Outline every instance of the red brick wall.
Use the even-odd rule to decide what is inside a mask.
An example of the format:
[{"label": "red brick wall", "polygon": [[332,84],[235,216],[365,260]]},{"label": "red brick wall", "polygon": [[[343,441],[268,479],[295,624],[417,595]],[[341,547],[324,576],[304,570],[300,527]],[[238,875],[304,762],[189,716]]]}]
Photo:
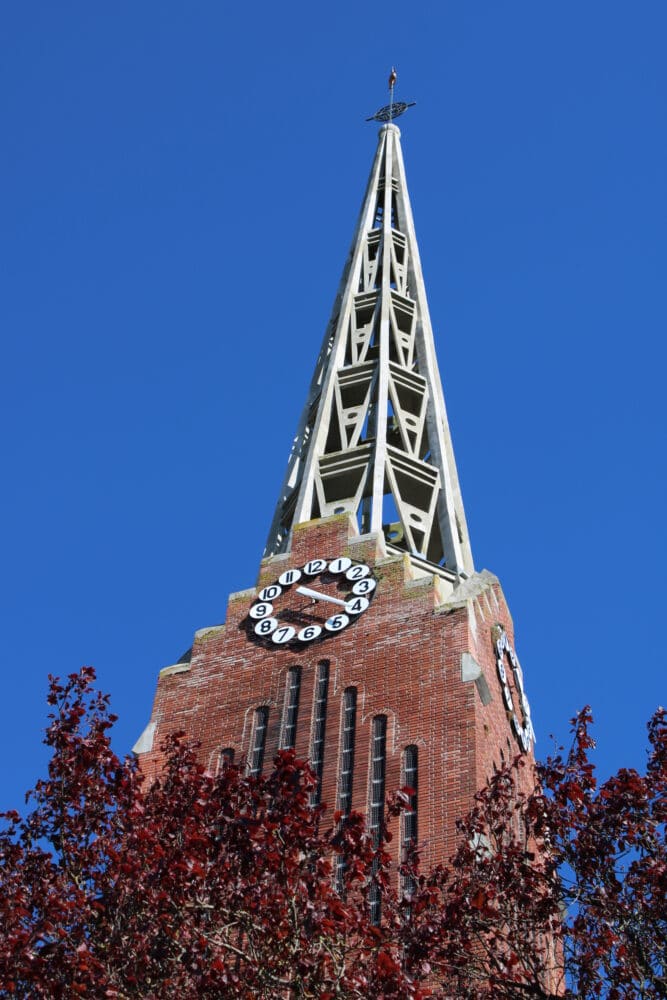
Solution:
[{"label": "red brick wall", "polygon": [[[513,625],[498,582],[489,573],[478,574],[444,599],[441,582],[431,577],[413,579],[408,557],[385,556],[381,538],[357,535],[352,521],[344,514],[295,528],[291,553],[262,563],[257,589],[276,580],[286,568],[301,566],[310,559],[345,555],[370,564],[379,583],[370,608],[346,630],[300,648],[260,645],[248,637],[247,614],[257,591],[231,595],[225,625],[196,633],[191,662],[161,673],[152,718],[156,726],[153,751],[141,759],[149,774],[160,764],[156,748],[167,733],[181,728],[202,742],[202,759],[214,770],[221,748],[235,747],[237,760],[249,754],[254,710],[263,704],[270,707],[265,768],[278,748],[287,669],[297,664],[303,668],[296,747],[298,755],[310,756],[317,663],[327,659],[330,669],[322,791],[322,801],[336,809],[343,693],[350,684],[358,688],[353,807],[366,812],[369,783],[369,754],[373,716],[387,715],[387,792],[400,787],[403,748],[413,743],[419,747],[418,837],[426,867],[445,860],[453,848],[456,819],[467,811],[473,795],[496,764],[520,751],[504,705],[496,664],[493,629],[502,624],[513,646]],[[462,654],[469,654],[483,672],[480,680],[462,680]],[[398,837],[391,844],[398,850]]]}]

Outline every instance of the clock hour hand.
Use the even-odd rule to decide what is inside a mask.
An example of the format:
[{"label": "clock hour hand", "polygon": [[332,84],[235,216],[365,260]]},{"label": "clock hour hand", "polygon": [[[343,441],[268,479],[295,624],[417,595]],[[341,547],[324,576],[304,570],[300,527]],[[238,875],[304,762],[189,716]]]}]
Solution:
[{"label": "clock hour hand", "polygon": [[296,587],[296,592],[314,599],[333,603],[345,607],[345,601],[318,592],[303,586]]}]

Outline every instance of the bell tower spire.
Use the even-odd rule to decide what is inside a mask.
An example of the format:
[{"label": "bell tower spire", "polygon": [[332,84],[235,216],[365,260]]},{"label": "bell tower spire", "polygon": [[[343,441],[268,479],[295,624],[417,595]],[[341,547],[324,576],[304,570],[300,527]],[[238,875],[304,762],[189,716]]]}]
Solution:
[{"label": "bell tower spire", "polygon": [[360,215],[295,439],[266,546],[265,557],[287,550],[293,525],[345,511],[355,515],[360,532],[384,532],[388,551],[407,552],[416,565],[438,566],[442,575],[469,576],[474,570],[439,371],[401,149],[400,131],[392,120],[410,105],[393,100],[394,71],[390,78],[391,104],[372,117],[383,122]]},{"label": "bell tower spire", "polygon": [[[351,811],[366,813],[368,832],[377,843],[382,831],[385,792],[406,786],[415,790],[407,823],[403,821],[390,849],[397,865],[408,845],[418,843],[424,868],[447,862],[457,842],[457,822],[497,766],[518,752],[531,758],[534,733],[509,610],[496,576],[473,567],[405,175],[396,118],[410,105],[394,99],[392,70],[389,103],[372,117],[382,125],[360,215],[296,436],[255,587],[230,594],[224,623],[197,630],[191,650],[160,673],[151,721],[135,748],[148,775],[162,767],[161,744],[167,734],[182,730],[200,741],[199,756],[212,773],[232,758],[256,777],[280,749],[294,749],[300,759],[308,759],[317,782],[314,798],[344,821]],[[378,907],[378,896],[371,893],[368,904]]]}]

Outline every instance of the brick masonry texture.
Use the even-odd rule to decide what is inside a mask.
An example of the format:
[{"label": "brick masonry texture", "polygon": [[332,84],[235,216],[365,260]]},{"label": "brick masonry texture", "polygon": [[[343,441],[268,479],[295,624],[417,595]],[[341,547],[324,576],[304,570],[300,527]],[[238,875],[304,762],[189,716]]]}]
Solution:
[{"label": "brick masonry texture", "polygon": [[[293,532],[291,552],[262,562],[256,589],[230,595],[225,625],[197,632],[190,662],[161,673],[151,719],[156,726],[152,751],[142,755],[142,768],[152,776],[160,765],[159,745],[167,734],[182,729],[201,743],[201,760],[215,772],[223,749],[234,748],[237,761],[248,757],[256,708],[270,707],[264,767],[268,767],[279,745],[287,671],[294,666],[302,667],[296,750],[299,756],[310,757],[317,665],[326,660],[330,667],[321,799],[332,813],[337,806],[343,695],[349,685],[358,689],[353,808],[367,812],[372,719],[379,714],[387,715],[387,792],[401,787],[403,752],[408,745],[418,746],[418,839],[425,868],[447,860],[455,844],[455,822],[468,810],[473,797],[497,765],[521,752],[505,707],[496,665],[493,630],[500,624],[514,647],[513,623],[497,578],[486,572],[476,574],[443,599],[442,583],[433,577],[414,578],[408,556],[385,555],[382,537],[356,535],[356,524],[345,514],[297,526]],[[259,589],[276,580],[287,568],[300,567],[313,558],[331,559],[342,554],[369,564],[379,582],[370,608],[346,629],[310,644],[280,646],[256,639],[247,615]],[[483,705],[480,682],[462,679],[462,654],[475,658],[491,696]],[[305,600],[290,591],[281,607]],[[508,668],[509,684],[517,702],[512,673]],[[391,850],[400,850],[400,837],[393,838]]]}]

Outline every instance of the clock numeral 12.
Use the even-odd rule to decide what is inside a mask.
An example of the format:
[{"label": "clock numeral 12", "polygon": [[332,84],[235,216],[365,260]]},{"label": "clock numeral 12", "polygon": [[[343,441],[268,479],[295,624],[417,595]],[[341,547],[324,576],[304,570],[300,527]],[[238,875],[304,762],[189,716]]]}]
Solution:
[{"label": "clock numeral 12", "polygon": [[313,559],[304,565],[303,570],[306,575],[317,575],[322,572],[327,568],[327,561],[320,559]]}]

